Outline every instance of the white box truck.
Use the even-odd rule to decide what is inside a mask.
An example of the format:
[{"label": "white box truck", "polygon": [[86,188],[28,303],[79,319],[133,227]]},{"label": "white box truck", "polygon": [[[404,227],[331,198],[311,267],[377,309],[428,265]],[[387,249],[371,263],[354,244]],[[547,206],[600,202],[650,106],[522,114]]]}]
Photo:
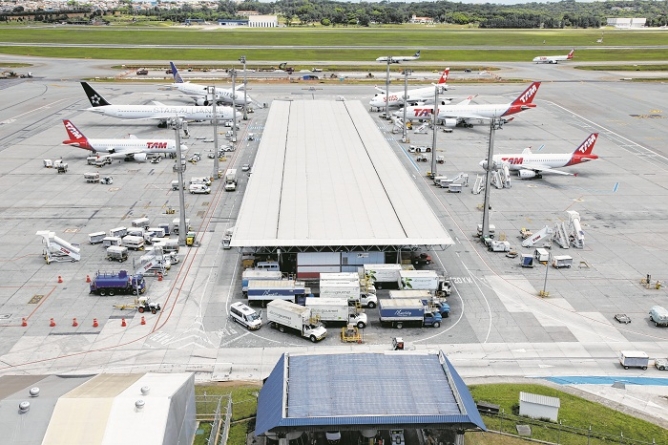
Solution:
[{"label": "white box truck", "polygon": [[227,169],[225,173],[225,183],[224,187],[226,191],[234,191],[236,190],[237,182],[237,170],[235,169]]},{"label": "white box truck", "polygon": [[363,267],[364,274],[370,278],[373,283],[396,283],[400,277],[399,274],[403,267],[399,264],[365,264]]},{"label": "white box truck", "polygon": [[321,276],[320,285],[320,298],[334,298],[345,299],[346,301],[354,303],[359,302],[359,304],[365,307],[373,308],[377,306],[378,302],[377,296],[373,293],[367,293],[361,292],[359,281],[333,280],[323,280]]},{"label": "white box truck", "polygon": [[619,360],[624,369],[635,368],[640,368],[646,370],[648,366],[649,358],[648,354],[642,351],[620,351]]},{"label": "white box truck", "polygon": [[352,324],[356,325],[360,329],[365,328],[368,323],[366,313],[351,313],[350,308],[346,300],[335,298],[318,298],[310,297],[305,299],[305,307],[310,308],[312,317],[317,317],[326,324],[335,323],[339,323],[343,325]]},{"label": "white box truck", "polygon": [[436,272],[432,270],[401,270],[399,273],[399,279],[398,281],[399,289],[409,289],[428,290],[434,293],[439,287],[439,282],[440,278]]},{"label": "white box truck", "polygon": [[274,281],[278,281],[282,279],[282,271],[265,270],[247,269],[242,272],[242,293],[245,298],[247,296],[248,286],[249,281],[266,281],[270,280]]},{"label": "white box truck", "polygon": [[284,300],[273,300],[267,304],[267,318],[272,327],[282,332],[288,330],[293,331],[313,342],[319,341],[326,337],[328,331],[321,325],[313,322],[310,309]]}]

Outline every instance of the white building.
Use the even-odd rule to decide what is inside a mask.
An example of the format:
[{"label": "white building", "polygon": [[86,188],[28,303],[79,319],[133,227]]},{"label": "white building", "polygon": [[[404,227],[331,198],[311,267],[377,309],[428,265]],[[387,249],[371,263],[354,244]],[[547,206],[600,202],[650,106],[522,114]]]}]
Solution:
[{"label": "white building", "polygon": [[274,27],[278,27],[278,19],[276,15],[249,15],[249,21],[248,26],[251,27],[269,28]]},{"label": "white building", "polygon": [[537,419],[549,419],[555,423],[558,419],[558,413],[560,406],[560,398],[546,396],[523,392],[520,392],[519,400],[520,402],[520,407],[519,412],[520,416],[525,416]]},{"label": "white building", "polygon": [[646,22],[646,18],[607,18],[607,25],[612,26],[619,29],[637,29],[645,27]]}]

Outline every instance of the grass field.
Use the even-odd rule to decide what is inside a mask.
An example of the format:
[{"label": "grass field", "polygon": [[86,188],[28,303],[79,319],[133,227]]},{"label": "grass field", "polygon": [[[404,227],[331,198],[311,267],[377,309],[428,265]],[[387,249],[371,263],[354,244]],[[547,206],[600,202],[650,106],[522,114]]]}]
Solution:
[{"label": "grass field", "polygon": [[[641,48],[647,45],[668,45],[668,31],[625,31],[609,30],[605,36],[605,45],[625,47],[624,49],[596,48],[601,30],[493,30],[434,28],[321,28],[235,29],[186,29],[178,26],[154,28],[108,27],[54,27],[30,28],[2,25],[0,29],[0,53],[62,58],[83,58],[129,60],[235,60],[242,54],[250,61],[366,61],[391,52],[395,54],[409,54],[418,49],[423,49],[420,62],[452,61],[457,62],[477,61],[500,62],[528,61],[537,55],[565,51],[571,47],[593,47],[578,50],[575,57],[576,61],[661,61],[667,59],[666,50]],[[103,45],[157,45],[152,48],[92,48],[44,47],[40,43]],[[28,47],[1,46],[3,41],[36,45]],[[547,45],[562,47],[563,50],[542,50],[543,42]],[[168,48],[175,45],[201,46],[201,48]],[[239,48],[205,48],[217,45],[225,45]],[[532,46],[537,48],[530,50],[513,48],[525,48]],[[266,45],[276,46],[273,48],[257,48]],[[474,46],[475,50],[465,48]]]}]

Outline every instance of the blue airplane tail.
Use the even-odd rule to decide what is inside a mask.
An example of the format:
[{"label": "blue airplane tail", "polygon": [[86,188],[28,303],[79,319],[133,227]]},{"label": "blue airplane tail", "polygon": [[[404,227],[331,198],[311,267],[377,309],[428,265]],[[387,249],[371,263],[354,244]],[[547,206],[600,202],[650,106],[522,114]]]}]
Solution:
[{"label": "blue airplane tail", "polygon": [[177,69],[174,63],[172,62],[170,62],[171,69],[175,84],[176,83],[184,83],[184,82]]}]

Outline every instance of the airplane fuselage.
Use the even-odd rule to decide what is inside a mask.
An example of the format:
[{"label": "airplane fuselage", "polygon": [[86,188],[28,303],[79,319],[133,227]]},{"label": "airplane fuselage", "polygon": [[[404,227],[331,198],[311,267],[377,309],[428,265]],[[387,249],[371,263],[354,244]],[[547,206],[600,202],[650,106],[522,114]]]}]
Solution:
[{"label": "airplane fuselage", "polygon": [[176,153],[176,145],[175,140],[126,139],[87,139],[83,141],[70,141],[68,145],[97,152],[116,153],[120,154],[125,152],[132,153],[140,152],[148,154]]},{"label": "airplane fuselage", "polygon": [[[190,120],[209,120],[213,119],[212,107],[208,106],[181,106],[159,105],[105,105],[107,106],[91,107],[86,110],[103,115],[123,119],[153,119],[166,120],[179,117]],[[221,107],[216,108],[217,119],[228,120],[233,118],[233,111],[231,107]],[[237,112],[237,118],[241,120],[242,114]]]},{"label": "airplane fuselage", "polygon": [[561,61],[568,60],[568,56],[540,56],[535,58],[534,57],[533,62],[538,63],[548,63],[555,64],[559,61]]},{"label": "airplane fuselage", "polygon": [[[493,158],[494,162],[498,164],[502,163],[508,166],[509,170],[515,171],[525,169],[532,169],[528,166],[533,166],[538,165],[550,168],[559,168],[567,166],[573,156],[572,154],[528,154],[506,155],[494,155]],[[592,159],[583,157],[578,162],[586,162]]]},{"label": "airplane fuselage", "polygon": [[[204,85],[189,83],[188,81],[183,83],[173,83],[171,88],[175,88],[179,91],[193,98],[205,98],[208,94],[208,87]],[[216,96],[217,100],[226,103],[232,104],[233,102],[238,105],[250,104],[252,101],[247,93],[246,97],[246,101],[244,104],[244,97],[243,92],[236,91],[234,94],[234,101],[233,96],[232,89],[228,89],[216,88]]]},{"label": "airplane fuselage", "polygon": [[[403,92],[394,93],[390,93],[387,99],[388,101],[387,105],[390,107],[395,107],[400,106],[407,102],[409,103],[413,101],[418,102],[422,102],[433,101],[434,95],[434,87],[426,87],[417,89],[409,90],[405,101]],[[386,106],[386,95],[379,93],[374,96],[374,97],[369,104],[373,107],[382,107]],[[439,86],[439,93],[442,93],[443,88]]]}]

